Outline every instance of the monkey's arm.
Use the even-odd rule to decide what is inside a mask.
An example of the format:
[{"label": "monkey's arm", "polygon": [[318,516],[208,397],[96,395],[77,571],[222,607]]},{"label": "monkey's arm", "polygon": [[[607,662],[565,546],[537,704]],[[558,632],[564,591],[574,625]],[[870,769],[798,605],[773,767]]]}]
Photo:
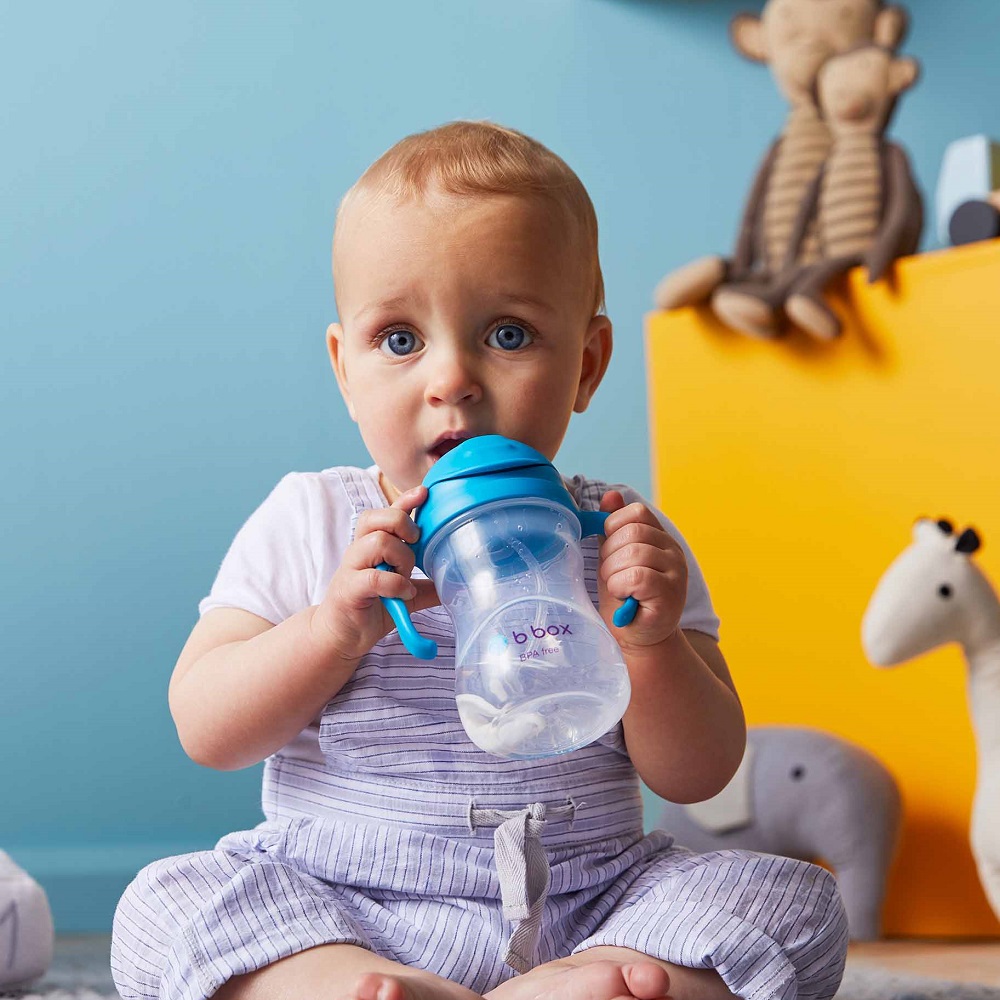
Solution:
[{"label": "monkey's arm", "polygon": [[773,143],[759,166],[745,204],[733,257],[729,263],[729,273],[726,280],[738,280],[745,277],[752,269],[758,254],[758,246],[762,220],[764,196],[767,190],[778,148],[782,140],[780,138]]},{"label": "monkey's arm", "polygon": [[923,202],[910,170],[908,159],[901,147],[891,143],[886,143],[883,164],[886,205],[879,231],[874,242],[865,255],[869,283],[874,283],[884,276],[892,262],[898,257],[914,252],[918,246],[923,217]]}]

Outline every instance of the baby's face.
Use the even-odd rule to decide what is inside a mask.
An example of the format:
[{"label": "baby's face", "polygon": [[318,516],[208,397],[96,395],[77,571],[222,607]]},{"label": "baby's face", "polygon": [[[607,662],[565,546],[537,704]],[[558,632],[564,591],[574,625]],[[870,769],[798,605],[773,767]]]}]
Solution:
[{"label": "baby's face", "polygon": [[363,196],[346,208],[339,221],[334,267],[340,323],[329,327],[328,345],[340,388],[372,457],[382,471],[390,497],[420,483],[430,466],[462,439],[483,434],[500,434],[529,444],[552,460],[562,440],[572,412],[584,410],[610,356],[611,328],[606,316],[592,317],[588,260],[554,209],[535,199],[501,195],[468,197],[434,192],[403,202]]}]

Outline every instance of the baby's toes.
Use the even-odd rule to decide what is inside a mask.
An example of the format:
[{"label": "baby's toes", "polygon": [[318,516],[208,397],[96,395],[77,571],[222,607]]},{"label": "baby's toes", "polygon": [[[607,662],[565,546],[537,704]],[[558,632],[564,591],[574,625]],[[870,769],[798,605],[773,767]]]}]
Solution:
[{"label": "baby's toes", "polygon": [[656,1000],[667,996],[670,984],[670,979],[667,971],[658,964],[650,961],[621,966],[621,974],[630,993],[637,1000]]},{"label": "baby's toes", "polygon": [[535,988],[531,994],[532,1000],[657,1000],[665,995],[670,980],[664,970],[652,962],[639,962],[632,966],[609,960],[600,960],[571,968],[541,981],[541,989]]},{"label": "baby's toes", "polygon": [[347,996],[347,1000],[408,1000],[407,992],[396,977],[375,973],[364,973],[357,981]]}]

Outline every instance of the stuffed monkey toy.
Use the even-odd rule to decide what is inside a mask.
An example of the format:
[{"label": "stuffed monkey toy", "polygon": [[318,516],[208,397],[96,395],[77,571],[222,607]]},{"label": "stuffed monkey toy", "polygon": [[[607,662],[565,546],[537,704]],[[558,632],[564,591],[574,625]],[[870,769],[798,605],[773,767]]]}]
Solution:
[{"label": "stuffed monkey toy", "polygon": [[[735,251],[731,259],[714,256],[698,259],[663,278],[654,295],[657,306],[668,309],[700,303],[712,297],[715,311],[725,324],[756,336],[773,336],[778,330],[779,311],[785,297],[775,302],[769,282],[786,264],[792,228],[800,206],[830,147],[830,132],[816,109],[813,91],[818,70],[830,56],[873,41],[892,49],[901,43],[909,20],[903,8],[876,0],[767,0],[761,15],[740,14],[731,21],[730,32],[734,46],[746,58],[769,65],[776,84],[791,106],[783,133],[767,152],[747,198]],[[803,263],[818,258],[818,248],[811,237],[803,242],[798,255]]]},{"label": "stuffed monkey toy", "polygon": [[[823,291],[830,281],[856,265],[867,265],[870,283],[881,278],[895,258],[917,251],[923,220],[923,205],[904,150],[884,138],[884,132],[899,95],[916,81],[919,67],[913,59],[896,57],[885,49],[871,44],[828,60],[817,77],[817,103],[832,132],[832,148],[803,202],[792,233],[785,275],[777,276],[775,287],[787,284],[786,314],[797,326],[818,338],[829,340],[841,333],[840,321],[823,299]],[[797,248],[804,239],[818,244],[821,260],[809,263],[798,257]]]}]

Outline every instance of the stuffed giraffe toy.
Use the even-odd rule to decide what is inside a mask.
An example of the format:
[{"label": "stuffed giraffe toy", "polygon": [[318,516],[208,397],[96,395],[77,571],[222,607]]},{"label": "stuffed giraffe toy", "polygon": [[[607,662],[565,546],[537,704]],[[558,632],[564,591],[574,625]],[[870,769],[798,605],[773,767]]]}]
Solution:
[{"label": "stuffed giraffe toy", "polygon": [[[831,146],[829,127],[820,116],[813,95],[819,70],[830,56],[873,41],[893,50],[902,42],[909,21],[905,9],[876,0],[767,0],[761,15],[739,14],[731,21],[730,32],[734,46],[746,58],[769,65],[776,84],[791,106],[785,127],[764,158],[746,202],[733,257],[708,256],[694,261],[664,277],[653,296],[658,307],[668,309],[710,301],[716,314],[726,325],[756,337],[773,337],[779,330],[786,289],[773,289],[773,277],[786,269],[793,228],[801,205]],[[812,234],[798,243],[796,262],[805,265],[820,259],[817,242]]]},{"label": "stuffed giraffe toy", "polygon": [[971,822],[971,845],[981,883],[994,913],[1000,918],[1000,683],[1000,599],[989,580],[971,557],[982,546],[978,533],[969,527],[957,535],[950,521],[920,519],[914,527],[912,544],[895,559],[877,584],[862,620],[862,645],[868,660],[880,667],[893,666],[949,642],[960,643],[967,663],[969,708],[976,741],[978,767]]}]

